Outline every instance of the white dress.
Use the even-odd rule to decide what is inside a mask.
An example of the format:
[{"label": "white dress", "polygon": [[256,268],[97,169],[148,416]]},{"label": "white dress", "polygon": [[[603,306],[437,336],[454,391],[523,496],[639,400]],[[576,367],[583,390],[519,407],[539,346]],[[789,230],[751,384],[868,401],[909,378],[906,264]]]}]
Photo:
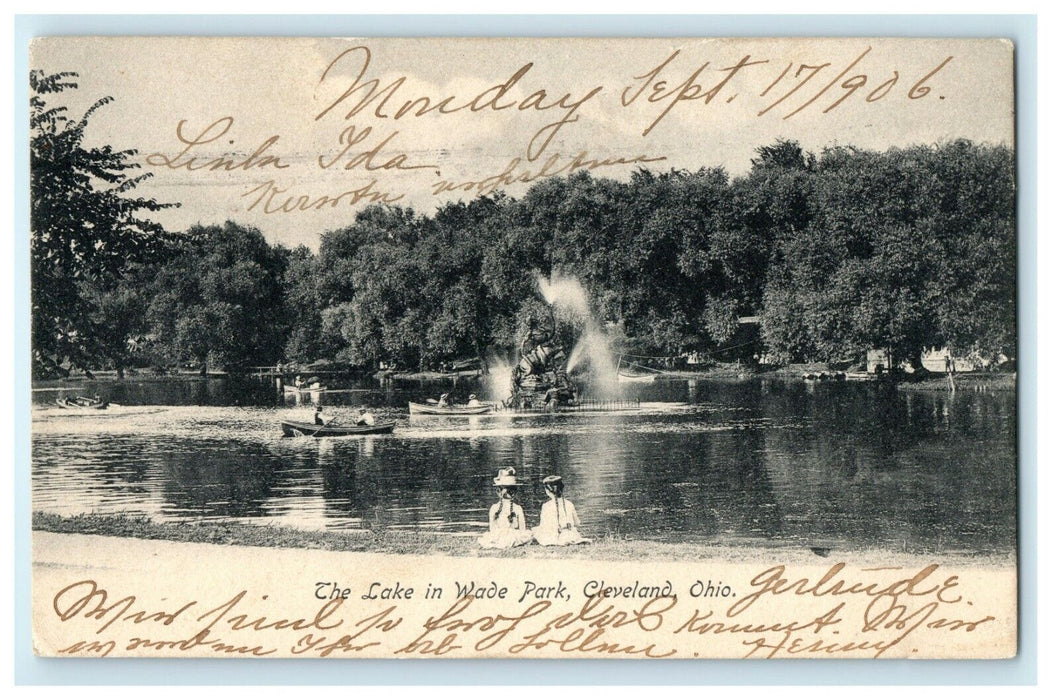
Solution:
[{"label": "white dress", "polygon": [[591,543],[589,539],[583,537],[576,528],[581,524],[575,507],[571,501],[561,497],[556,499],[550,499],[542,505],[540,524],[533,532],[538,543],[547,546],[557,546]]},{"label": "white dress", "polygon": [[508,499],[503,499],[491,507],[489,514],[489,532],[478,539],[479,545],[485,548],[495,548],[499,549],[516,547],[527,544],[533,540],[533,533],[527,529],[523,509]]}]

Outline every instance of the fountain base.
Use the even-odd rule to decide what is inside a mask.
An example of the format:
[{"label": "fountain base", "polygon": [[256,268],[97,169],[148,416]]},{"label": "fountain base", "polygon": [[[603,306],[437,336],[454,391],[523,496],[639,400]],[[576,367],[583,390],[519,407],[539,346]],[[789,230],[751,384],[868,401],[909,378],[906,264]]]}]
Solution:
[{"label": "fountain base", "polygon": [[513,375],[510,397],[504,402],[505,407],[523,411],[542,411],[555,410],[578,405],[578,391],[565,372],[560,370],[549,370],[536,373],[520,375],[516,371]]},{"label": "fountain base", "polygon": [[560,413],[591,413],[595,412],[604,413],[627,411],[636,411],[641,409],[640,401],[636,399],[621,399],[611,400],[589,399],[578,399],[569,403],[536,405],[529,403],[524,407],[514,406],[506,406],[498,411],[519,414]]}]

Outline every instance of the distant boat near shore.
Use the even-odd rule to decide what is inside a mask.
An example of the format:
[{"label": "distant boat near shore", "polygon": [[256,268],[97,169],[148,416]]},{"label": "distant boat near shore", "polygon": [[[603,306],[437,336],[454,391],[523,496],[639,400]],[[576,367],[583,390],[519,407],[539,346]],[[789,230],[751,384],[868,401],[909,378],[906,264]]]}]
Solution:
[{"label": "distant boat near shore", "polygon": [[306,386],[284,385],[284,396],[293,396],[298,404],[300,404],[307,400],[314,402],[319,402],[319,397],[322,392],[326,391],[326,387],[317,383],[310,386]]},{"label": "distant boat near shore", "polygon": [[652,383],[659,374],[641,373],[633,373],[620,370],[618,372],[618,383]]},{"label": "distant boat near shore", "polygon": [[298,394],[325,391],[327,387],[317,384],[310,386],[306,386],[284,385],[284,392],[287,393]]},{"label": "distant boat near shore", "polygon": [[63,408],[80,409],[88,409],[101,410],[105,409],[111,404],[107,401],[90,397],[77,396],[75,397],[66,397],[56,399],[56,404]]},{"label": "distant boat near shore", "polygon": [[842,381],[847,378],[847,374],[843,372],[837,371],[823,370],[825,371],[813,372],[807,372],[802,375],[802,379],[806,381]]}]

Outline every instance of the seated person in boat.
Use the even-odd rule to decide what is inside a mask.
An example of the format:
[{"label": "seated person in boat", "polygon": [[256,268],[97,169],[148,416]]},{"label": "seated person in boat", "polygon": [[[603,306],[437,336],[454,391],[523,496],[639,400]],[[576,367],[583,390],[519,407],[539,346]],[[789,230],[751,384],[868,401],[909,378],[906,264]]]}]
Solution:
[{"label": "seated person in boat", "polygon": [[355,425],[362,425],[371,426],[375,425],[375,419],[373,414],[369,411],[362,409],[358,411],[358,415],[355,421]]},{"label": "seated person in boat", "polygon": [[437,406],[442,408],[450,406],[449,399],[450,393],[445,393],[441,395],[438,401]]},{"label": "seated person in boat", "polygon": [[479,407],[483,404],[477,399],[476,394],[470,394],[467,404],[468,407]]},{"label": "seated person in boat", "polygon": [[495,548],[500,549],[521,546],[533,541],[533,533],[527,528],[522,507],[514,502],[518,486],[514,468],[501,469],[493,480],[499,501],[491,507],[489,513],[489,531],[477,540],[482,548]]},{"label": "seated person in boat", "polygon": [[542,506],[539,526],[533,530],[535,539],[543,546],[559,546],[590,543],[592,541],[583,537],[576,528],[581,524],[574,504],[563,496],[564,487],[562,479],[559,475],[551,475],[542,480],[549,499]]}]

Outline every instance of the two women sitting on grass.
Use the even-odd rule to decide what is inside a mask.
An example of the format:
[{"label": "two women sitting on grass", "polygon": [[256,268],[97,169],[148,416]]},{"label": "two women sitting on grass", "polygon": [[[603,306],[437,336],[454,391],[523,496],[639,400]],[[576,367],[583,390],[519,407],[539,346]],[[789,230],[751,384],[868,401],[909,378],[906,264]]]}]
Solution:
[{"label": "two women sitting on grass", "polygon": [[521,546],[535,540],[541,545],[554,546],[590,543],[576,530],[580,523],[574,504],[563,496],[563,481],[559,475],[549,476],[542,480],[548,499],[542,506],[539,526],[531,531],[527,528],[523,510],[514,500],[519,485],[515,476],[515,469],[510,468],[499,471],[493,482],[499,500],[489,510],[489,532],[479,538],[479,544],[486,548],[507,548]]}]

